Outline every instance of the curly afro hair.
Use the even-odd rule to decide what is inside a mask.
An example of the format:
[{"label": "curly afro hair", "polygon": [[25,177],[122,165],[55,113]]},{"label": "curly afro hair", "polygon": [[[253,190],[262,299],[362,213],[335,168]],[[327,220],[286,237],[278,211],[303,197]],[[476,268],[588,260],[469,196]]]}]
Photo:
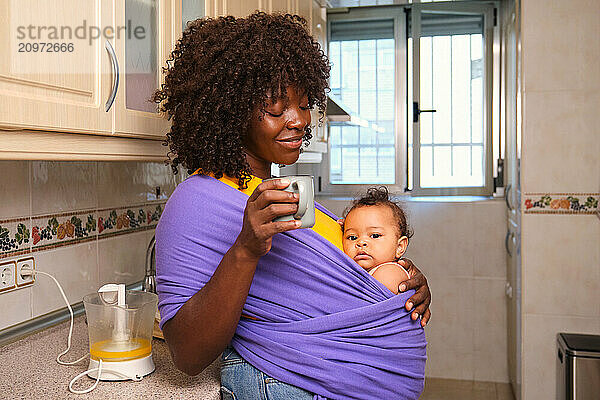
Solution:
[{"label": "curly afro hair", "polygon": [[399,237],[406,236],[409,240],[414,234],[408,224],[406,215],[402,208],[396,203],[390,199],[390,195],[388,189],[384,185],[379,187],[370,187],[367,191],[366,195],[363,196],[354,200],[348,208],[343,212],[344,220],[352,210],[359,207],[382,205],[389,207],[392,211],[396,221]]},{"label": "curly afro hair", "polygon": [[[229,16],[214,18],[204,18],[189,22],[163,70],[166,74],[165,83],[152,95],[152,101],[159,104],[159,110],[166,113],[172,124],[165,143],[170,147],[169,159],[173,170],[177,174],[177,166],[182,164],[190,173],[195,170],[221,178],[224,174],[237,178],[240,187],[245,188],[252,171],[246,160],[242,144],[254,111],[261,110],[263,116],[269,94],[274,101],[287,97],[286,89],[290,86],[306,91],[310,109],[316,105],[319,111],[319,122],[323,121],[330,68],[328,60],[320,46],[308,33],[306,19],[296,15],[257,12],[244,18]],[[312,136],[307,126],[304,139],[306,145]]]}]

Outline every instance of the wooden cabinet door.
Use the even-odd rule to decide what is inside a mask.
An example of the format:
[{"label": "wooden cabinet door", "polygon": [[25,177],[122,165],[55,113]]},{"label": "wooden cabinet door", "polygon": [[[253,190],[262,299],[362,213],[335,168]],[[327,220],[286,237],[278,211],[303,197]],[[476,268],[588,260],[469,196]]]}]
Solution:
[{"label": "wooden cabinet door", "polygon": [[220,0],[212,1],[206,0],[206,15],[211,17],[225,15],[231,15],[239,17],[246,16],[258,10],[270,13],[276,12],[285,13],[298,14],[304,16],[308,21],[310,20],[311,4],[312,0]]},{"label": "wooden cabinet door", "polygon": [[327,51],[326,16],[326,9],[320,5],[317,1],[313,0],[312,2],[311,19],[311,33],[314,38],[321,44],[323,50],[327,55]]},{"label": "wooden cabinet door", "polygon": [[261,11],[268,11],[268,0],[220,0],[212,1],[206,0],[206,15],[212,17],[228,15],[239,17],[244,17],[258,10]]},{"label": "wooden cabinet door", "polygon": [[[326,54],[328,53],[327,36],[326,9],[320,5],[317,1],[311,0],[312,2],[310,25],[311,25],[311,33],[314,39],[320,44],[322,49]],[[311,144],[314,147],[307,150],[310,151],[317,151],[322,152],[326,151],[326,146],[319,145],[317,142],[326,143],[328,134],[327,121],[325,117],[319,126],[319,113],[314,109],[312,113],[313,137]]]},{"label": "wooden cabinet door", "polygon": [[294,0],[269,0],[268,2],[267,0],[268,6],[268,12],[273,13],[292,13],[294,8],[292,4]]},{"label": "wooden cabinet door", "polygon": [[295,6],[294,13],[299,15],[305,18],[307,22],[309,28],[310,30],[310,25],[312,10],[312,1],[314,0],[295,0]]},{"label": "wooden cabinet door", "polygon": [[99,27],[110,35],[113,18],[112,0],[58,0],[48,1],[28,0],[6,0],[0,2],[0,36],[4,39],[0,47],[0,128],[74,132],[97,134],[110,134],[112,130],[112,115],[103,110],[111,89],[112,78],[110,73],[109,56],[105,47],[106,38],[96,36]]},{"label": "wooden cabinet door", "polygon": [[120,0],[115,2],[116,6],[115,11],[117,26],[128,27],[125,33],[116,38],[115,48],[119,64],[120,74],[120,84],[115,101],[115,135],[155,138],[163,138],[169,129],[170,122],[163,116],[156,112],[156,104],[149,101],[155,90],[159,87],[163,80],[161,68],[166,62],[169,52],[172,47],[171,28],[172,24],[172,0]]},{"label": "wooden cabinet door", "polygon": [[227,0],[207,0],[205,1],[206,11],[206,16],[211,17],[216,17],[220,16],[225,15],[224,10],[226,7],[225,1],[226,2],[228,3]]},{"label": "wooden cabinet door", "polygon": [[224,5],[223,8],[223,15],[232,15],[238,17],[244,17],[257,11],[267,11],[265,4],[269,2],[265,0],[223,0]]}]

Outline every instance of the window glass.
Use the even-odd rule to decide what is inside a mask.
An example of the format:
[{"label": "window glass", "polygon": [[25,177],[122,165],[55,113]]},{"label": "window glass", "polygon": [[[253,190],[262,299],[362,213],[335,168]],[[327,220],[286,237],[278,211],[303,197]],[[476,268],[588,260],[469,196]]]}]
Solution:
[{"label": "window glass", "polygon": [[[394,73],[395,75],[393,28],[390,32],[386,23],[378,32],[365,33],[365,39],[356,38],[356,32],[348,33],[340,29],[346,39],[331,41],[330,46],[330,59],[332,63],[331,79],[330,83],[332,92],[355,115],[352,122],[338,123],[334,122],[330,123],[331,140],[330,183],[335,184],[395,184],[395,134],[394,130],[395,90]],[[380,38],[388,34],[389,38]]]},{"label": "window glass", "polygon": [[[485,182],[483,150],[484,143],[483,36],[480,32],[482,28],[481,17],[469,17],[468,24],[460,24],[459,15],[430,14],[423,12],[423,32],[420,38],[419,77],[420,100],[419,109],[424,110],[436,109],[435,113],[426,112],[419,115],[420,165],[420,188],[475,187],[484,186]],[[412,159],[409,156],[409,182],[412,186]],[[412,73],[408,72],[409,88],[412,88]],[[408,38],[408,47],[412,54],[412,38]],[[409,137],[409,152],[412,152],[412,137]],[[412,72],[412,60],[410,56],[408,70]],[[412,117],[408,125],[412,134]],[[412,101],[412,90],[408,98]]]}]

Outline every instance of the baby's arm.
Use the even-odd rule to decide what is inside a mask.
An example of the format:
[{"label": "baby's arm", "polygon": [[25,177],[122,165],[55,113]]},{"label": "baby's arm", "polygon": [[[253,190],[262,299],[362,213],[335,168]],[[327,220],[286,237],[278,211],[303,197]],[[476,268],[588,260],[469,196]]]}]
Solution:
[{"label": "baby's arm", "polygon": [[410,278],[408,274],[401,265],[394,263],[389,263],[380,266],[373,274],[373,277],[379,281],[391,291],[395,294],[398,294],[398,288],[400,283]]}]

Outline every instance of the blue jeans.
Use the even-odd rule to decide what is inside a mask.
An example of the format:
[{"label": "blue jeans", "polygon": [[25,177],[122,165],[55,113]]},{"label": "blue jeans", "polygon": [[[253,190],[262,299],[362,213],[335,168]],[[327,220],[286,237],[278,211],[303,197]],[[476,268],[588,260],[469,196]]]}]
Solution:
[{"label": "blue jeans", "polygon": [[297,387],[277,380],[265,374],[246,361],[229,345],[224,351],[221,357],[221,400],[228,400],[313,400],[313,394]]}]

